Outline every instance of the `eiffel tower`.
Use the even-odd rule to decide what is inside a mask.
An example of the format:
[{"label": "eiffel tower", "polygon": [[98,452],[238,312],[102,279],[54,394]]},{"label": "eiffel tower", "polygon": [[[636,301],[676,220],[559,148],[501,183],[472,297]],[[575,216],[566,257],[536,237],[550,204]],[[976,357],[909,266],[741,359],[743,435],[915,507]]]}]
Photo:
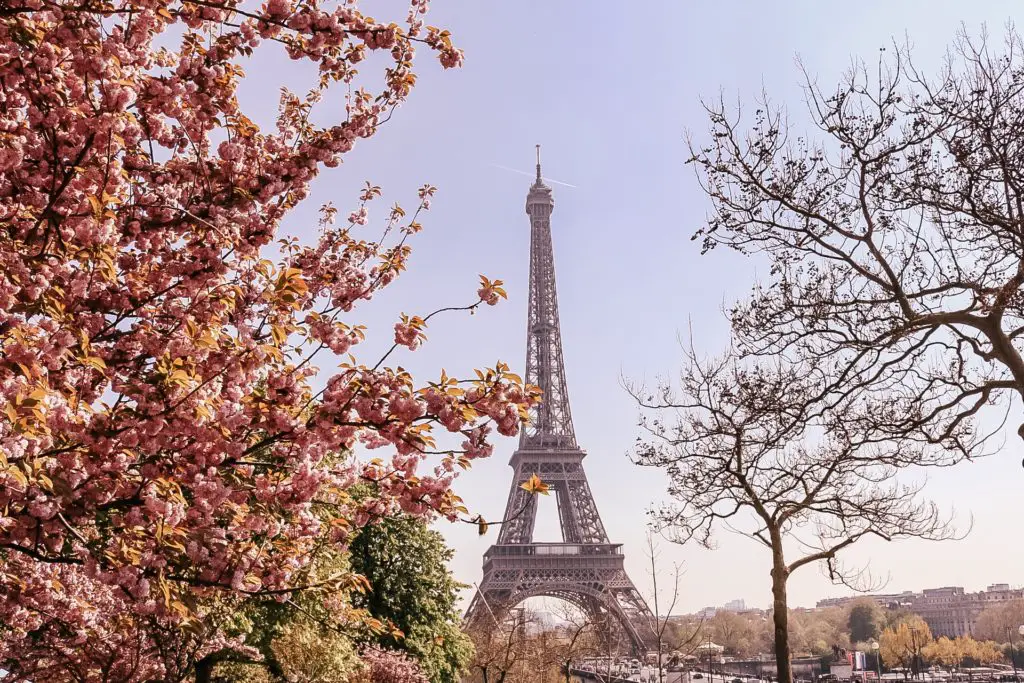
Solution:
[{"label": "eiffel tower", "polygon": [[[539,386],[544,395],[509,462],[514,472],[502,527],[497,541],[483,556],[483,579],[466,613],[467,624],[498,624],[511,609],[532,596],[556,597],[574,604],[598,624],[613,625],[604,635],[622,634],[635,653],[646,652],[643,636],[650,627],[650,611],[625,571],[621,545],[609,542],[582,466],[586,453],[577,444],[571,417],[561,343],[550,220],[554,205],[552,190],[542,180],[538,144],[536,178],[527,195],[526,210],[531,222],[530,279],[528,312],[526,382]],[[556,495],[562,542],[546,543],[533,541],[538,498],[521,486],[536,473]]]}]

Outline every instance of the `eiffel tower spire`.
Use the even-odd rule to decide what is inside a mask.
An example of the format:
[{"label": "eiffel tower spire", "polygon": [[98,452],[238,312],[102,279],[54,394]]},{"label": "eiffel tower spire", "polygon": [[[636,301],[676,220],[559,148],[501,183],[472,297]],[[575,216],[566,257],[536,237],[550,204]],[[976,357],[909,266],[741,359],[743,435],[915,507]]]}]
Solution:
[{"label": "eiffel tower spire", "polygon": [[537,145],[536,179],[527,196],[526,210],[531,222],[530,273],[527,336],[526,381],[542,389],[542,401],[531,416],[531,426],[521,433],[520,449],[555,447],[576,448],[576,441],[573,427],[564,367],[558,309],[550,217],[555,206],[551,188],[544,184],[541,174],[540,145]]}]

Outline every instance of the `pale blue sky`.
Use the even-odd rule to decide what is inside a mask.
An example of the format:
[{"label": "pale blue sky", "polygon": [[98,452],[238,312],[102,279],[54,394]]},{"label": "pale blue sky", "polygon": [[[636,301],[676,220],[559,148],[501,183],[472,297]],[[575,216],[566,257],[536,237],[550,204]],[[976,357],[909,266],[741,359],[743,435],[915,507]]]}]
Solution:
[{"label": "pale blue sky", "polygon": [[[723,95],[751,102],[763,87],[798,115],[804,107],[794,57],[798,54],[823,83],[834,82],[857,55],[873,60],[879,47],[909,32],[920,64],[932,72],[961,21],[975,34],[983,22],[998,36],[1018,4],[1007,1],[942,2],[865,0],[845,4],[809,1],[625,2],[550,0],[478,1],[435,0],[428,23],[450,28],[467,57],[464,69],[446,72],[423,59],[414,95],[385,128],[317,182],[314,196],[290,221],[291,230],[307,236],[317,204],[329,199],[346,210],[365,179],[383,186],[386,200],[412,203],[416,186],[427,181],[441,188],[416,242],[411,267],[396,285],[349,321],[370,325],[366,353],[382,346],[399,311],[422,314],[439,306],[471,300],[479,272],[506,280],[510,301],[476,315],[445,317],[430,327],[428,346],[399,360],[422,377],[444,364],[451,375],[501,359],[523,367],[529,229],[523,206],[530,179],[495,168],[494,164],[532,171],[533,144],[542,143],[545,174],[578,187],[555,186],[554,240],[568,382],[578,439],[589,455],[585,463],[609,536],[626,547],[627,566],[642,592],[648,592],[642,550],[645,510],[664,495],[660,473],[633,467],[624,455],[637,435],[635,407],[620,385],[620,375],[649,378],[678,368],[677,334],[691,325],[699,347],[713,353],[726,339],[721,305],[741,295],[757,275],[751,262],[723,253],[703,257],[689,238],[709,208],[685,162],[684,132],[706,133],[698,98]],[[1015,438],[1002,456],[935,475],[928,488],[937,500],[974,513],[975,528],[967,540],[954,543],[867,543],[847,555],[853,562],[870,560],[875,574],[891,576],[887,589],[902,590],[953,584],[977,590],[992,582],[1024,583],[1024,554],[1020,541],[1021,448]],[[683,611],[740,598],[761,607],[769,603],[768,556],[752,542],[725,532],[716,552],[665,545],[664,560],[685,561]],[[494,519],[502,515],[511,472],[506,463],[515,443],[501,441],[494,456],[464,475],[457,486],[471,509]],[[266,59],[250,66],[243,99],[265,112],[280,83],[301,83],[301,77],[287,61]],[[482,554],[497,534],[478,537],[473,527],[439,526],[456,551],[452,569],[464,583],[479,581]],[[790,580],[791,604],[811,605],[821,597],[845,593],[809,567]],[[370,3],[374,14],[403,17],[400,1]],[[552,507],[539,532],[550,537],[556,521]]]}]

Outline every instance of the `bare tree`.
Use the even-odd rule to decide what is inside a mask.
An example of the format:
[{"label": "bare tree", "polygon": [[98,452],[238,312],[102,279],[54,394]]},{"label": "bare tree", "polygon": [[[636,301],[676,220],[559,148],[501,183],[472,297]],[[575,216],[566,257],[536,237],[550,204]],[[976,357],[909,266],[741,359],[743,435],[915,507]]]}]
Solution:
[{"label": "bare tree", "polygon": [[731,311],[734,331],[747,351],[768,356],[798,352],[801,356],[841,361],[849,372],[876,383],[899,408],[889,429],[896,434],[918,429],[937,441],[954,434],[966,419],[1008,391],[1024,397],[1024,193],[1024,47],[1018,34],[1008,29],[1003,46],[991,45],[987,34],[972,39],[961,31],[936,78],[923,76],[903,45],[882,51],[876,67],[860,63],[832,90],[820,87],[804,68],[809,117],[821,134],[814,141],[793,134],[787,114],[763,96],[750,120],[722,102],[706,104],[712,126],[709,142],[691,142],[691,162],[713,207],[707,225],[696,233],[706,251],[718,245],[769,257],[772,281]]},{"label": "bare tree", "polygon": [[1024,621],[1024,600],[1020,599],[988,607],[978,614],[974,635],[981,640],[989,640],[1016,645],[1021,641],[1019,630]]},{"label": "bare tree", "polygon": [[606,629],[606,623],[571,604],[563,601],[556,613],[563,623],[560,641],[557,645],[557,662],[564,675],[566,683],[570,683],[571,679],[570,669],[584,658],[599,655],[602,651],[602,639]]},{"label": "bare tree", "polygon": [[[676,562],[672,566],[668,603],[664,613],[660,610],[664,603],[659,587],[659,578],[661,571],[659,565],[660,551],[652,533],[648,532],[646,555],[650,563],[649,571],[652,587],[651,602],[653,611],[649,618],[651,622],[648,626],[650,632],[654,634],[657,656],[656,668],[659,682],[664,681],[664,654],[668,644],[666,636],[672,614],[677,604],[680,592],[680,585],[682,566]],[[692,653],[699,644],[698,639],[704,620],[703,616],[688,634],[679,634],[672,644],[674,650],[685,650],[687,654]]]},{"label": "bare tree", "polygon": [[610,628],[601,640],[601,651],[606,664],[604,671],[601,671],[599,666],[595,668],[595,679],[601,683],[609,683],[618,679],[617,672],[613,670],[614,662],[621,656],[623,652],[629,650],[622,628]]},{"label": "bare tree", "polygon": [[[746,362],[731,352],[714,361],[700,361],[690,348],[678,390],[665,383],[652,393],[634,385],[629,389],[647,411],[641,421],[650,436],[640,440],[634,457],[639,464],[664,468],[669,476],[668,492],[674,502],[652,512],[656,528],[678,542],[696,541],[713,548],[713,530],[723,525],[746,534],[770,550],[775,648],[780,682],[791,682],[787,581],[795,571],[807,565],[823,563],[832,581],[855,583],[864,575],[840,564],[837,554],[865,537],[942,539],[952,537],[952,528],[933,503],[919,501],[920,484],[901,482],[897,475],[907,467],[951,465],[964,456],[955,438],[942,447],[932,445],[920,434],[894,439],[877,425],[891,422],[891,405],[872,402],[870,393],[846,384],[846,375],[835,375],[823,364]],[[795,547],[800,549],[795,558],[786,556]]]},{"label": "bare tree", "polygon": [[674,658],[678,658],[680,664],[685,662],[687,658],[695,654],[701,646],[702,635],[708,626],[706,616],[702,614],[693,621],[689,619],[676,617],[669,622],[664,639],[665,650],[670,653],[670,661]]},{"label": "bare tree", "polygon": [[537,644],[531,640],[528,628],[537,621],[535,615],[524,609],[510,610],[503,622],[486,625],[470,633],[475,647],[474,658],[470,666],[471,671],[479,674],[481,683],[511,683],[518,680],[516,675],[520,669],[526,669],[536,654],[534,650]]}]

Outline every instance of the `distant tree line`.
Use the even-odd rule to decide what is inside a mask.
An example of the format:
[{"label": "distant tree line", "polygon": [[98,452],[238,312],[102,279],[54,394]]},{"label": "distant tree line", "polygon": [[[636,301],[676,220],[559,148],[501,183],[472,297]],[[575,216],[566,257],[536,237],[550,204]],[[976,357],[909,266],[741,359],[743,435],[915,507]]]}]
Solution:
[{"label": "distant tree line", "polygon": [[[959,662],[979,662],[1008,661],[1013,649],[1018,663],[1024,663],[1024,658],[1017,651],[1024,646],[1016,630],[1024,621],[1024,600],[988,607],[977,619],[974,637],[935,638],[923,618],[906,610],[882,608],[874,599],[864,597],[847,606],[812,609],[791,609],[788,617],[790,645],[794,657],[831,657],[834,648],[861,651],[873,655],[873,643],[878,642],[885,668],[911,668],[915,652],[922,662],[943,666],[957,666]],[[689,634],[694,628],[698,633],[698,641],[710,640],[724,647],[724,655],[740,658],[752,658],[774,652],[773,621],[770,612],[751,611],[741,613],[721,611],[706,619],[691,615],[670,621],[670,633]]]}]

